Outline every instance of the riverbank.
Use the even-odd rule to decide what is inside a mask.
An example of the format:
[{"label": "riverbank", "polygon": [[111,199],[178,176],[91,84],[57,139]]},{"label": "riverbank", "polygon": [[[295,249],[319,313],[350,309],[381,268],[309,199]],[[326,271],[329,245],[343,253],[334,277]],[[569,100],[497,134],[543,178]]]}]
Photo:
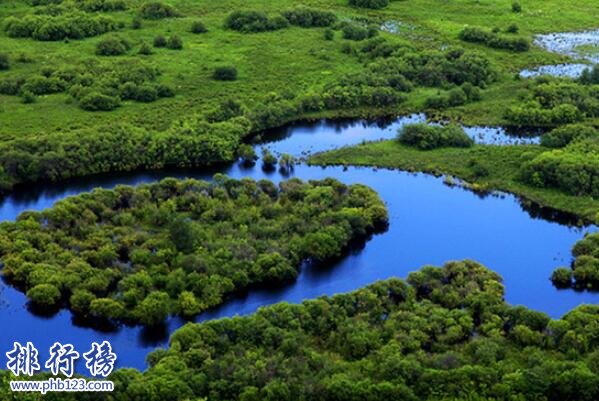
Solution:
[{"label": "riverbank", "polygon": [[[493,146],[489,145],[476,145],[471,148],[446,148],[423,151],[392,141],[382,141],[343,148],[324,153],[316,154],[310,157],[309,163],[315,165],[347,165],[368,166],[434,174],[453,176],[465,181],[465,186],[478,191],[489,191],[496,190],[508,192],[543,206],[574,214],[580,217],[582,221],[595,222],[599,209],[599,201],[588,197],[571,196],[557,190],[531,187],[522,183],[518,178],[520,167],[524,161],[530,160],[548,149],[535,145]],[[453,181],[456,185],[460,181]]]}]

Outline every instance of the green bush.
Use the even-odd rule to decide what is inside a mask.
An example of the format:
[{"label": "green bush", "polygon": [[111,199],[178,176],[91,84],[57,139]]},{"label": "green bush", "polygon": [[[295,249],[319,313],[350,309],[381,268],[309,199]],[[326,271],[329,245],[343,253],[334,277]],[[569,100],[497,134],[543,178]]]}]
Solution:
[{"label": "green bush", "polygon": [[80,9],[87,12],[103,12],[122,11],[127,10],[127,6],[124,0],[76,0],[76,6]]},{"label": "green bush", "polygon": [[560,267],[553,271],[551,276],[551,280],[554,285],[559,288],[568,288],[572,286],[572,270],[568,268],[564,267]]},{"label": "green bush", "polygon": [[149,55],[153,54],[153,52],[152,48],[149,44],[144,41],[145,42],[142,42],[138,51],[138,54],[145,55]]},{"label": "green bush", "polygon": [[26,15],[20,18],[14,17],[8,17],[4,26],[5,31],[9,37],[28,37],[42,41],[57,41],[67,39],[80,39],[100,35],[117,29],[117,24],[112,18],[102,15],[93,15],[86,13],[76,12],[74,13],[65,13],[57,16],[45,15]]},{"label": "green bush", "polygon": [[82,109],[89,111],[109,111],[114,109],[120,106],[119,98],[112,96],[107,95],[97,92],[91,92],[82,98],[79,104]]},{"label": "green bush", "polygon": [[525,182],[538,187],[555,188],[572,195],[581,196],[599,197],[599,187],[596,183],[599,178],[599,141],[587,139],[574,141],[564,148],[544,152],[522,166],[522,177]]},{"label": "green bush", "polygon": [[331,29],[326,29],[324,32],[324,39],[329,41],[334,40],[334,31]]},{"label": "green bush", "polygon": [[459,33],[459,38],[464,41],[484,44],[492,48],[505,49],[517,52],[522,52],[530,50],[530,43],[528,39],[521,37],[516,38],[512,37],[502,36],[495,32],[491,32],[475,27],[466,27]]},{"label": "green bush", "polygon": [[181,15],[178,11],[171,6],[170,5],[158,2],[150,2],[143,5],[140,10],[140,16],[145,19],[157,20],[160,19],[176,17],[180,17]]},{"label": "green bush", "polygon": [[588,68],[583,71],[579,79],[580,82],[587,85],[599,85],[599,65],[596,65],[591,68]]},{"label": "green bush", "polygon": [[522,7],[521,7],[520,3],[516,2],[513,2],[511,7],[512,11],[512,12],[516,13],[520,13],[522,11]]},{"label": "green bush", "polygon": [[161,35],[157,36],[156,36],[153,41],[153,46],[158,48],[162,47],[166,47],[167,43],[167,41],[165,37]]},{"label": "green bush", "polygon": [[221,81],[233,81],[237,79],[237,70],[235,67],[231,66],[222,66],[215,68],[215,69],[213,73],[213,79]]},{"label": "green bush", "polygon": [[282,14],[289,22],[292,25],[300,26],[305,28],[314,27],[328,27],[335,23],[337,19],[335,14],[333,12],[304,7],[298,7],[294,9],[285,11]]},{"label": "green bush", "polygon": [[95,54],[101,56],[117,56],[125,54],[131,47],[129,42],[123,38],[116,36],[112,36],[101,39],[96,45]]},{"label": "green bush", "polygon": [[362,25],[347,23],[342,28],[342,35],[344,39],[356,41],[360,41],[365,39],[369,37],[369,33],[368,28],[361,26]]},{"label": "green bush", "polygon": [[31,92],[26,90],[22,90],[20,94],[21,96],[22,103],[26,104],[30,104],[35,103],[37,99],[35,95]]},{"label": "green bush", "polygon": [[284,17],[278,16],[271,18],[267,16],[264,12],[256,11],[235,11],[230,14],[227,17],[224,24],[225,28],[234,30],[245,33],[251,33],[278,30],[286,27],[290,24]]},{"label": "green bush", "polygon": [[475,142],[466,134],[462,128],[456,125],[438,126],[421,123],[419,124],[412,124],[403,126],[398,134],[397,139],[400,143],[410,146],[416,147],[422,150],[429,150],[444,147],[471,147]]},{"label": "green bush", "polygon": [[168,38],[166,45],[167,48],[174,50],[181,50],[183,47],[183,43],[180,37],[176,35],[173,35]]},{"label": "green bush", "polygon": [[35,305],[40,307],[51,308],[56,307],[61,297],[61,293],[57,287],[51,284],[44,284],[39,284],[33,287],[27,291],[27,296],[31,301]]},{"label": "green bush", "polygon": [[17,78],[5,78],[0,80],[0,94],[7,95],[15,95],[19,94],[21,87],[25,81],[25,79],[21,77]]},{"label": "green bush", "polygon": [[61,79],[54,77],[49,78],[41,75],[37,76],[33,75],[25,81],[25,83],[21,86],[21,90],[24,91],[29,92],[35,95],[42,95],[62,92],[66,89],[67,83]]},{"label": "green bush", "polygon": [[580,124],[569,124],[554,129],[548,133],[541,136],[540,142],[542,146],[553,148],[563,148],[575,140],[591,138],[599,138],[599,131],[590,125]]},{"label": "green bush", "polygon": [[374,9],[380,9],[385,7],[389,4],[389,0],[348,0],[348,4],[351,6],[356,7]]},{"label": "green bush", "polygon": [[208,31],[204,24],[200,21],[194,21],[191,26],[191,27],[190,31],[195,34],[198,34],[205,33]]},{"label": "green bush", "polygon": [[4,53],[0,53],[0,70],[7,70],[10,68],[10,64],[8,55]]}]

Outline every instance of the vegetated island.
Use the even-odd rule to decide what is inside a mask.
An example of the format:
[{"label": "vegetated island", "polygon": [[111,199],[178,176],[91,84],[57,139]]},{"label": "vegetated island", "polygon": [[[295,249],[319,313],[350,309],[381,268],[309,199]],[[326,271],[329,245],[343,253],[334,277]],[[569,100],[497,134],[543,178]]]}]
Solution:
[{"label": "vegetated island", "polygon": [[386,208],[375,192],[360,184],[347,186],[333,179],[304,182],[295,178],[282,182],[278,187],[270,181],[234,180],[222,175],[215,175],[214,182],[168,179],[152,184],[133,187],[120,185],[113,190],[99,189],[61,201],[51,208],[40,212],[25,212],[14,222],[0,223],[0,258],[3,264],[2,275],[25,291],[33,306],[50,311],[64,305],[78,315],[96,320],[123,321],[152,325],[160,324],[171,314],[193,317],[208,308],[221,304],[226,296],[254,285],[275,285],[294,280],[303,261],[325,261],[341,256],[353,241],[366,238],[377,230],[384,229],[387,221]]}]

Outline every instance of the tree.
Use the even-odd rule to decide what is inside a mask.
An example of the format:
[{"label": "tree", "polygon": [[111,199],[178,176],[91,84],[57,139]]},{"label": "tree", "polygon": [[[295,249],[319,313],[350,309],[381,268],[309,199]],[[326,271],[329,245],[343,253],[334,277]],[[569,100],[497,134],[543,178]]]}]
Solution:
[{"label": "tree", "polygon": [[27,296],[31,301],[31,302],[37,306],[45,308],[51,308],[56,306],[61,297],[61,293],[57,287],[51,284],[38,284],[27,291]]},{"label": "tree", "polygon": [[151,293],[135,308],[134,313],[138,320],[143,324],[149,326],[154,326],[163,323],[166,319],[171,309],[170,303],[170,299],[167,293],[160,291],[156,291]]}]

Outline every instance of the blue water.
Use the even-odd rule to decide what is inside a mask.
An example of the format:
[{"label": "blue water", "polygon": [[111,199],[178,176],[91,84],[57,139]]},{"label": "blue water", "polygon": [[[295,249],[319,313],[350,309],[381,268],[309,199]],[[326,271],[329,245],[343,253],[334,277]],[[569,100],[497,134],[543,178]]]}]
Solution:
[{"label": "blue water", "polygon": [[[277,289],[257,289],[244,296],[231,299],[220,307],[200,315],[196,321],[253,313],[259,307],[282,301],[296,303],[306,299],[353,290],[378,280],[393,277],[402,277],[426,264],[440,265],[447,261],[468,258],[479,261],[503,276],[508,302],[543,311],[556,318],[580,304],[599,302],[599,293],[556,290],[548,279],[554,267],[571,263],[570,247],[593,227],[578,228],[568,224],[564,217],[525,209],[515,197],[508,195],[482,197],[465,189],[445,186],[441,178],[384,169],[328,167],[297,165],[290,175],[263,171],[259,161],[254,167],[248,168],[238,164],[210,170],[132,173],[88,178],[57,185],[21,189],[0,202],[0,221],[12,220],[24,210],[40,210],[51,206],[60,199],[99,187],[110,188],[118,184],[136,184],[155,181],[165,177],[191,177],[209,180],[215,172],[223,172],[234,178],[248,177],[258,179],[266,178],[277,182],[292,176],[307,180],[333,177],[346,183],[365,183],[377,191],[389,209],[390,223],[388,231],[375,236],[365,244],[364,248],[355,250],[332,266],[303,268],[296,282]],[[117,356],[117,367],[146,368],[145,357],[153,348],[168,345],[168,335],[184,323],[180,318],[172,318],[160,329],[122,326],[108,332],[78,325],[69,311],[63,310],[50,317],[38,316],[28,311],[25,296],[14,288],[0,283],[0,368],[4,368],[6,362],[5,353],[11,349],[14,341],[22,342],[30,341],[40,350],[40,361],[48,357],[48,349],[55,341],[74,344],[79,353],[88,351],[92,341],[110,341]],[[277,153],[289,153],[298,156],[347,144],[393,137],[398,126],[408,121],[418,120],[423,116],[412,116],[387,124],[358,121],[342,123],[323,122],[292,126],[273,132],[264,138],[267,146]],[[80,360],[76,370],[85,375],[86,371]]]}]

